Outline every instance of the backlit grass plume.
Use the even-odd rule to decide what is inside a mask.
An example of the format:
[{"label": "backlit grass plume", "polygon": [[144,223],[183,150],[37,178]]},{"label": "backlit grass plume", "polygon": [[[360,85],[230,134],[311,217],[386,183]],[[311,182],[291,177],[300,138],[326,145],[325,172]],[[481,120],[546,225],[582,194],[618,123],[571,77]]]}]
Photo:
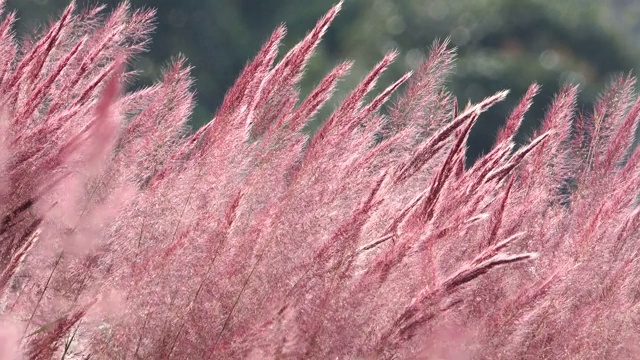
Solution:
[{"label": "backlit grass plume", "polygon": [[306,98],[299,98],[298,86],[309,58],[341,6],[332,8],[302,41],[282,57],[277,54],[286,29],[278,27],[232,86],[212,121],[194,133],[185,128],[194,103],[189,70],[182,58],[170,63],[158,84],[129,93],[123,90],[135,74],[127,71],[127,63],[147,46],[153,12],[130,10],[126,2],[105,18],[98,7],[79,11],[72,2],[60,19],[35,37],[15,40],[12,30],[15,14],[4,14],[0,32],[0,359],[284,359],[631,359],[640,357],[639,308],[640,152],[632,146],[640,110],[633,77],[615,79],[589,114],[575,113],[577,88],[568,85],[553,99],[541,124],[528,143],[516,148],[513,139],[539,87],[532,85],[497,136],[494,148],[469,167],[465,167],[466,138],[482,112],[508,96],[504,91],[463,109],[444,86],[455,56],[446,41],[434,44],[424,65],[386,88],[374,91],[376,81],[397,55],[392,52],[383,58],[311,136],[302,131],[328,100],[352,63],[339,63]]}]

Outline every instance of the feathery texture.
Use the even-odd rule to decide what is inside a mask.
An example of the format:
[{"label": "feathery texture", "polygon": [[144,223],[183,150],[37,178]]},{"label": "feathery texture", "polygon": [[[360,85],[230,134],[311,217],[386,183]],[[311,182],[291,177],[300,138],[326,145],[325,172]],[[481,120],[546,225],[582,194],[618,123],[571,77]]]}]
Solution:
[{"label": "feathery texture", "polygon": [[125,93],[128,62],[147,45],[153,11],[131,11],[126,2],[104,19],[101,6],[77,13],[73,1],[57,22],[37,37],[16,42],[11,29],[16,14],[5,14],[0,27],[0,348],[2,358],[183,359],[285,358],[480,359],[630,359],[639,357],[640,303],[638,297],[640,210],[636,195],[640,185],[640,151],[632,146],[640,110],[633,77],[619,77],[603,94],[592,113],[576,114],[577,87],[566,86],[551,103],[539,129],[518,149],[513,138],[540,87],[532,85],[498,134],[494,147],[470,167],[465,167],[466,139],[482,113],[508,95],[505,90],[461,110],[444,85],[456,57],[446,41],[435,43],[425,63],[415,73],[404,76],[374,96],[376,82],[397,55],[388,53],[335,109],[312,138],[301,131],[327,102],[352,64],[344,61],[331,71],[306,98],[299,98],[298,84],[310,57],[342,6],[333,7],[300,42],[276,62],[286,28],[277,28],[228,93],[211,123],[191,134],[185,126],[193,108],[192,82],[184,58],[169,63],[160,82],[150,87]]}]

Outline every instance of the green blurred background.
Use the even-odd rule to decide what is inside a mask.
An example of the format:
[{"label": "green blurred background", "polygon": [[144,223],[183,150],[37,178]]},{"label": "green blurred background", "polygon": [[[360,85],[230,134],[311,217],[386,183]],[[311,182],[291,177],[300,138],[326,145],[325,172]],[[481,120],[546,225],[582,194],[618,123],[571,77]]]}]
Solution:
[{"label": "green blurred background", "polygon": [[[356,65],[348,80],[342,83],[338,98],[347,91],[390,49],[399,49],[402,55],[383,80],[389,82],[419,65],[433,40],[450,36],[459,53],[455,74],[451,77],[450,88],[462,103],[479,100],[498,90],[512,89],[509,99],[483,116],[471,134],[469,155],[472,160],[491,146],[495,132],[532,82],[539,82],[543,87],[520,135],[520,141],[527,136],[560,86],[568,82],[581,84],[580,110],[588,112],[596,96],[613,75],[636,70],[640,62],[640,0],[345,0],[343,11],[327,35],[311,64],[302,88],[304,94],[337,62],[344,59],[356,59]],[[194,67],[198,105],[191,124],[196,128],[209,120],[225,93],[247,61],[253,57],[272,29],[284,21],[288,26],[287,48],[299,40],[336,0],[131,0],[133,8],[152,7],[157,9],[157,27],[150,50],[136,64],[143,72],[138,85],[148,84],[157,79],[162,68],[172,56],[182,52]],[[22,35],[58,15],[70,0],[7,0],[7,8],[19,11],[18,34]],[[79,5],[103,3],[113,7],[119,0],[78,0]]]}]

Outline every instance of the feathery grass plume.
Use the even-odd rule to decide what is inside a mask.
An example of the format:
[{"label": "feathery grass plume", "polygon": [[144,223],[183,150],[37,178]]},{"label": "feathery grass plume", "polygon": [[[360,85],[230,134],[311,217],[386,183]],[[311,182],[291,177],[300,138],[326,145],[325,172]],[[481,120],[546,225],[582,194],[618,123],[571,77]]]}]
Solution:
[{"label": "feathery grass plume", "polygon": [[[307,62],[342,5],[334,6],[301,42],[276,62],[286,28],[279,26],[232,86],[211,123],[192,134],[185,127],[194,105],[191,80],[185,60],[179,57],[167,66],[160,83],[127,93],[124,85],[135,75],[125,67],[148,43],[153,11],[131,11],[126,2],[104,18],[101,6],[78,12],[73,1],[55,24],[37,36],[16,41],[11,29],[16,14],[5,14],[0,27],[0,337],[0,355],[9,358],[181,359],[300,358],[630,359],[638,357],[640,310],[638,295],[640,212],[636,191],[640,188],[640,151],[632,145],[640,110],[632,76],[614,81],[590,114],[575,114],[577,88],[567,85],[556,97],[530,141],[517,148],[513,138],[540,87],[532,84],[497,136],[494,148],[468,168],[465,152],[468,133],[485,110],[508,96],[505,90],[461,110],[444,84],[456,56],[446,41],[435,43],[424,65],[372,96],[376,83],[397,54],[387,54],[331,114],[313,138],[301,131],[327,102],[352,64],[344,61],[331,71],[306,98],[300,99],[298,86]],[[406,89],[388,106],[389,99],[407,82]]]}]

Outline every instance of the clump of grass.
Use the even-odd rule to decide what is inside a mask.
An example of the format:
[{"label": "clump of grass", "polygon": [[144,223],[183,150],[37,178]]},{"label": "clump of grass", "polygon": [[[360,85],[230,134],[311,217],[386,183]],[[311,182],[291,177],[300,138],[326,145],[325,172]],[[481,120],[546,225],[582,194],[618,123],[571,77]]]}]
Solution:
[{"label": "clump of grass", "polygon": [[[507,96],[505,91],[462,109],[444,86],[456,56],[446,41],[435,43],[424,65],[371,97],[377,80],[397,54],[386,55],[332,113],[312,138],[302,130],[325,104],[352,64],[338,64],[304,100],[299,98],[297,86],[310,56],[342,5],[332,8],[302,41],[276,62],[285,27],[277,28],[228,93],[212,121],[193,134],[185,127],[193,106],[192,83],[183,59],[171,62],[158,85],[126,93],[122,86],[134,76],[125,65],[147,45],[153,12],[146,10],[131,12],[126,2],[104,19],[101,6],[76,13],[73,1],[58,21],[40,36],[17,43],[10,30],[16,14],[5,14],[0,29],[0,271],[0,356],[48,359],[53,357],[121,359],[289,358],[624,359],[638,356],[638,261],[640,152],[632,146],[640,108],[632,76],[613,81],[590,114],[575,114],[577,88],[567,85],[551,103],[541,126],[526,145],[516,149],[513,138],[539,87],[532,85],[499,133],[493,148],[470,167],[464,167],[467,134],[483,112]],[[406,83],[405,88],[392,104],[388,100]]]}]

